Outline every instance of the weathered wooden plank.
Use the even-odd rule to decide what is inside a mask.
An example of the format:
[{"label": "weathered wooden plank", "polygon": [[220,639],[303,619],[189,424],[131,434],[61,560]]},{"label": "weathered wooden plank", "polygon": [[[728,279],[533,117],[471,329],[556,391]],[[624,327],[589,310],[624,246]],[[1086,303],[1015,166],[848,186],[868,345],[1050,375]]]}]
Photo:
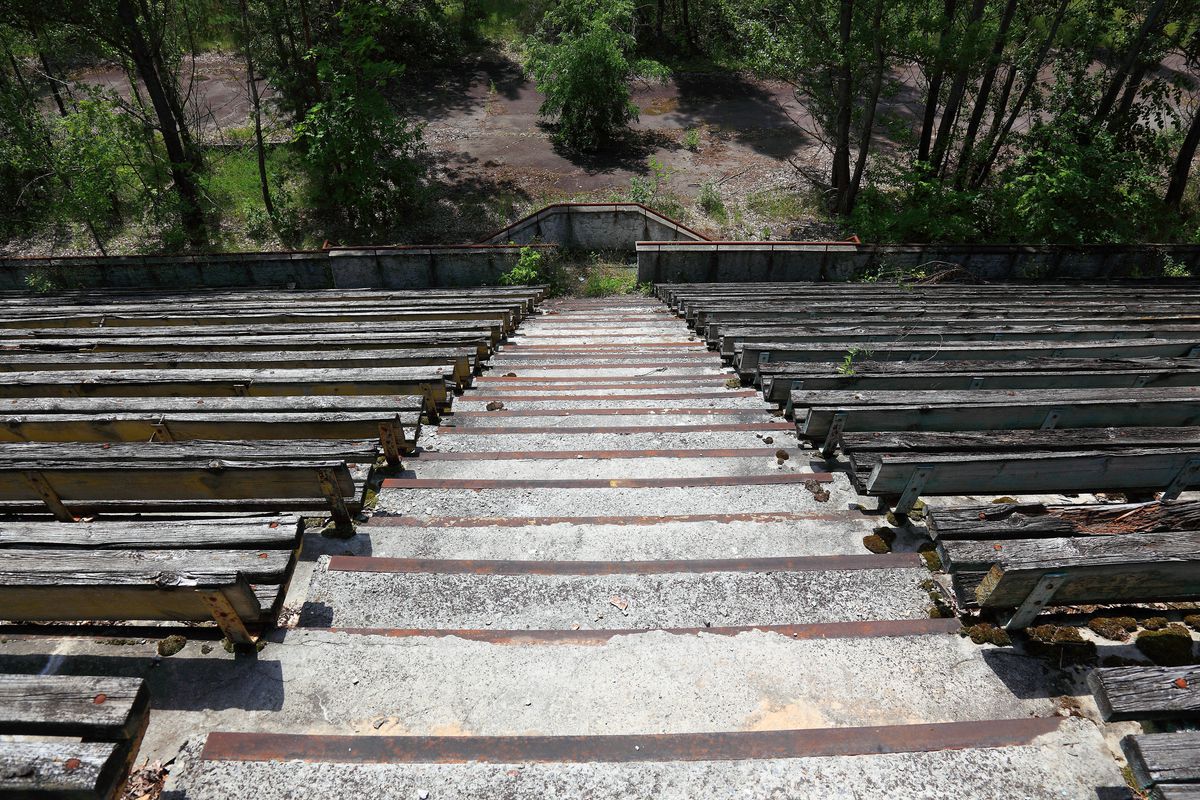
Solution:
[{"label": "weathered wooden plank", "polygon": [[5,333],[5,340],[11,344],[44,339],[79,340],[99,340],[117,338],[161,337],[180,338],[211,337],[234,337],[293,336],[304,333],[315,340],[336,334],[356,335],[361,340],[370,341],[373,336],[388,334],[404,335],[423,333],[435,333],[454,336],[468,335],[489,337],[493,345],[498,344],[504,335],[503,324],[486,320],[462,321],[449,320],[424,322],[337,323],[310,324],[299,328],[295,325],[273,324],[251,325],[213,325],[126,327],[31,329],[11,330]]},{"label": "weathered wooden plank", "polygon": [[0,469],[26,468],[29,463],[42,464],[47,468],[57,468],[68,463],[113,465],[146,462],[161,466],[173,463],[186,466],[206,465],[215,460],[228,461],[227,468],[237,468],[241,462],[285,462],[342,461],[366,464],[372,464],[379,454],[379,444],[373,440],[352,439],[348,440],[245,441],[202,440],[186,442],[82,443],[68,449],[49,443],[7,443],[0,446]]},{"label": "weathered wooden plank", "polygon": [[1037,450],[1045,451],[1080,450],[1094,448],[1117,449],[1139,449],[1163,447],[1192,448],[1200,447],[1200,427],[1120,427],[1040,430],[948,431],[878,431],[846,434],[843,438],[845,450],[858,453],[877,452],[925,452],[973,454],[1000,451]]},{"label": "weathered wooden plank", "polygon": [[24,800],[71,798],[75,800],[112,800],[127,774],[126,747],[116,743],[56,741],[0,741],[0,797]]},{"label": "weathered wooden plank", "polygon": [[291,515],[275,515],[252,519],[200,519],[145,521],[135,520],[115,522],[100,521],[69,523],[16,521],[0,520],[0,548],[57,548],[139,550],[174,549],[289,549],[294,547],[301,532],[299,518]]},{"label": "weathered wooden plank", "polygon": [[1152,720],[1167,720],[1190,721],[1200,719],[1200,666],[1180,667],[1146,667],[1134,666],[1095,669],[1088,675],[1088,683],[1105,721]]},{"label": "weathered wooden plank", "polygon": [[59,414],[0,416],[0,442],[146,442],[151,440],[175,442],[198,440],[278,440],[361,439],[374,435],[382,439],[381,425],[392,431],[402,451],[411,451],[417,440],[419,417],[410,414],[406,422],[401,415],[384,412],[340,413],[322,413],[230,414],[226,413],[178,414],[145,413],[86,416]]},{"label": "weathered wooden plank", "polygon": [[149,694],[141,678],[99,677],[52,675],[16,675],[0,674],[0,735],[65,736],[96,740],[117,741],[134,737],[142,725],[149,706]]},{"label": "weathered wooden plank", "polygon": [[1200,784],[1200,731],[1182,731],[1182,732],[1130,735],[1122,739],[1121,745],[1135,777],[1141,787],[1146,788],[1158,784]]},{"label": "weathered wooden plank", "polygon": [[372,394],[425,395],[428,409],[434,412],[448,403],[446,382],[453,379],[453,369],[448,367],[400,367],[376,369],[277,370],[269,369],[246,370],[100,371],[28,372],[0,373],[0,397],[125,396],[226,396]]},{"label": "weathered wooden plank", "polygon": [[161,549],[157,550],[135,549],[126,550],[79,548],[5,548],[0,566],[0,586],[74,585],[79,582],[90,583],[116,578],[124,585],[139,577],[141,582],[152,580],[154,576],[180,576],[183,581],[193,580],[197,585],[219,585],[232,582],[238,574],[254,584],[282,583],[288,571],[293,554],[290,549]]},{"label": "weathered wooden plank", "polygon": [[[825,438],[836,414],[845,414],[844,431],[946,431],[1113,427],[1127,426],[1172,427],[1200,425],[1200,387],[1169,389],[1093,390],[1038,390],[980,391],[978,400],[963,396],[973,392],[928,392],[906,393],[905,404],[887,404],[898,399],[895,392],[793,392],[785,413],[796,416],[798,432],[808,438]],[[818,394],[829,394],[827,399],[817,398]]]},{"label": "weathered wooden plank", "polygon": [[890,362],[856,360],[849,373],[843,363],[772,361],[759,365],[759,374],[768,399],[782,402],[793,389],[815,390],[822,389],[853,391],[1026,389],[1129,387],[1158,387],[1195,385],[1200,376],[1200,359],[1138,358],[1118,359],[1036,358],[1005,361],[970,360],[948,361]]},{"label": "weathered wooden plank", "polygon": [[454,365],[457,382],[464,383],[473,371],[476,363],[476,349],[459,347],[406,350],[383,350],[269,351],[208,352],[166,351],[137,353],[119,352],[82,352],[32,353],[0,351],[0,372],[58,371],[94,369],[255,369],[268,365],[277,369],[341,368],[348,369]]},{"label": "weathered wooden plank", "polygon": [[466,333],[400,334],[325,333],[318,336],[295,332],[286,335],[181,337],[156,335],[152,336],[89,338],[25,338],[7,341],[0,346],[0,351],[20,354],[82,352],[144,353],[161,351],[199,353],[262,351],[300,352],[345,351],[361,346],[368,335],[371,350],[376,352],[390,350],[412,351],[425,349],[474,348],[476,360],[484,360],[491,354],[493,347],[490,336]]},{"label": "weathered wooden plank", "polygon": [[1200,530],[1200,501],[1186,501],[1109,504],[1046,505],[1038,503],[1006,503],[960,507],[926,506],[926,520],[929,533],[934,540],[1035,538],[1181,530]]},{"label": "weathered wooden plank", "polygon": [[969,569],[990,559],[992,566],[976,590],[976,601],[985,608],[1014,608],[1020,605],[1043,575],[1054,572],[1064,572],[1067,578],[1054,595],[1052,603],[1058,605],[1102,603],[1183,601],[1200,598],[1200,531],[1047,539],[1009,540],[995,543],[972,541],[948,541],[942,543],[951,561]]},{"label": "weathered wooden plank", "polygon": [[116,396],[73,398],[0,398],[0,414],[63,414],[96,415],[142,412],[185,412],[189,414],[214,413],[270,414],[289,412],[395,412],[404,415],[420,414],[424,406],[423,399],[413,395],[346,395],[300,396],[278,395],[274,396],[219,397],[193,396],[162,397]]},{"label": "weathered wooden plank", "polygon": [[[957,340],[943,340],[926,344],[901,340],[871,345],[869,358],[878,361],[1026,360],[1033,358],[1057,358],[1158,357],[1179,358],[1188,357],[1200,343],[1200,337],[1181,339],[1149,338],[1082,342],[1029,340],[996,342],[965,342]],[[749,377],[755,374],[765,352],[767,360],[826,362],[840,362],[846,355],[863,348],[861,342],[842,340],[808,344],[792,344],[784,342],[767,342],[743,345],[735,354],[734,361],[739,374]]]},{"label": "weathered wooden plank", "polygon": [[[1189,463],[1200,456],[1200,450],[1163,447],[1054,452],[1046,451],[1003,451],[971,454],[949,453],[851,453],[851,464],[857,474],[869,468],[869,476],[861,480],[863,489],[868,494],[887,497],[900,495],[919,467],[931,467],[920,493],[929,495],[1099,492],[1110,491],[1162,491],[1175,482]],[[1193,474],[1177,486],[1181,491],[1200,487],[1200,475]]]}]

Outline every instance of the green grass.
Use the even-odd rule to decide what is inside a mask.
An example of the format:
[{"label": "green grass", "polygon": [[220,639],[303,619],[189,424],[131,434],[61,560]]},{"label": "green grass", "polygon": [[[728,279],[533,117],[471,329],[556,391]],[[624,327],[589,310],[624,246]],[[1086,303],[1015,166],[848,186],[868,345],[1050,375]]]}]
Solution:
[{"label": "green grass", "polygon": [[800,193],[783,190],[766,190],[749,195],[745,201],[748,209],[758,215],[774,221],[783,222],[791,222],[811,215],[815,209],[809,199]]},{"label": "green grass", "polygon": [[611,266],[603,266],[591,270],[587,276],[582,292],[585,297],[601,297],[632,294],[637,291],[637,267]]},{"label": "green grass", "polygon": [[487,40],[501,42],[519,42],[529,24],[530,3],[526,0],[477,0],[476,5],[478,17],[477,24],[480,35]]},{"label": "green grass", "polygon": [[[252,146],[241,149],[221,149],[208,153],[209,170],[205,177],[204,187],[219,215],[220,236],[230,248],[258,244],[274,244],[277,238],[271,220],[267,217],[260,187],[256,152]],[[303,187],[304,179],[298,156],[288,145],[276,145],[267,148],[267,173],[277,213],[286,211],[293,197],[302,197],[296,187]]]}]

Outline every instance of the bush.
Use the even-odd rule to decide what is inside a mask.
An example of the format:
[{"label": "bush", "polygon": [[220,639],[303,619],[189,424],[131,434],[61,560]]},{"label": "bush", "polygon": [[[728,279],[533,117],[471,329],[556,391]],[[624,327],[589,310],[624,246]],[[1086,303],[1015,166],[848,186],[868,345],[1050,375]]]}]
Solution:
[{"label": "bush", "polygon": [[528,285],[539,283],[543,280],[543,254],[537,249],[530,246],[523,246],[520,251],[517,264],[510,270],[502,275],[499,280],[500,284],[505,286]]},{"label": "bush", "polygon": [[692,128],[686,130],[682,139],[682,146],[686,149],[693,152],[698,152],[700,144],[700,133],[698,129]]},{"label": "bush", "polygon": [[628,122],[638,118],[637,108],[630,102],[628,81],[636,69],[630,57],[636,43],[632,34],[634,11],[631,0],[566,0],[546,13],[528,53],[528,66],[545,98],[539,112],[544,116],[558,119],[553,139],[560,144],[576,151],[593,151],[610,143]]},{"label": "bush", "polygon": [[726,218],[726,210],[719,190],[712,182],[705,182],[701,187],[698,200],[700,206],[709,216],[723,220]]}]

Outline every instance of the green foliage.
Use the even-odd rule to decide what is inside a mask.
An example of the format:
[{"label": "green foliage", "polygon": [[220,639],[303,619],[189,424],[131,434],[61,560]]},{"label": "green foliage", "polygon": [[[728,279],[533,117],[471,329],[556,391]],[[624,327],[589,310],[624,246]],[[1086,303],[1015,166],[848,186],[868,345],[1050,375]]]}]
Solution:
[{"label": "green foliage", "polygon": [[1090,123],[1072,114],[1049,123],[1035,125],[1026,138],[1022,154],[1001,174],[996,201],[1000,211],[995,222],[1010,238],[1037,243],[1117,243],[1142,239],[1155,227],[1162,210],[1158,192],[1162,165],[1155,163],[1154,153],[1122,147],[1113,135],[1104,130],[1084,130]]},{"label": "green foliage", "polygon": [[980,192],[956,188],[929,176],[925,168],[919,165],[909,169],[894,169],[884,183],[864,188],[849,219],[849,227],[866,241],[883,242],[976,241],[982,238],[986,201]]},{"label": "green foliage", "polygon": [[632,294],[638,291],[635,268],[619,267],[602,267],[591,270],[587,276],[582,295],[589,297],[600,297]]},{"label": "green foliage", "polygon": [[564,0],[544,15],[534,40],[529,44],[527,66],[545,97],[539,112],[544,116],[558,120],[553,137],[556,142],[572,150],[584,152],[597,150],[611,143],[639,113],[631,102],[628,81],[639,69],[630,59],[637,42],[632,34],[634,11],[632,0]]},{"label": "green foliage", "polygon": [[855,347],[851,347],[844,355],[842,362],[837,366],[837,371],[840,375],[847,376],[852,376],[856,373],[855,362],[860,356],[864,358],[870,358],[871,351]]},{"label": "green foliage", "polygon": [[692,152],[699,152],[701,138],[699,129],[691,128],[686,130],[682,138],[682,146],[686,149]]},{"label": "green foliage", "polygon": [[704,182],[701,187],[698,198],[699,206],[711,217],[721,220],[727,219],[727,212],[719,189],[711,182]]},{"label": "green foliage", "polygon": [[1164,254],[1162,261],[1162,273],[1164,277],[1177,278],[1188,278],[1192,277],[1192,272],[1186,265],[1178,261],[1168,254]]},{"label": "green foliage", "polygon": [[334,14],[340,33],[315,49],[316,68],[326,97],[310,107],[295,129],[296,140],[301,144],[310,176],[314,203],[328,214],[341,217],[358,237],[379,236],[399,216],[418,206],[423,170],[417,158],[423,150],[420,128],[395,114],[384,93],[386,86],[403,73],[403,66],[386,57],[380,35],[388,20],[386,7],[351,4]]},{"label": "green foliage", "polygon": [[628,200],[653,208],[661,213],[674,217],[683,216],[684,209],[678,197],[666,189],[666,185],[674,171],[663,164],[658,158],[652,157],[647,160],[648,175],[644,177],[636,175],[631,177]]},{"label": "green foliage", "polygon": [[526,246],[521,248],[517,263],[514,267],[499,278],[499,283],[504,286],[531,285],[543,282],[543,255],[537,248]]}]

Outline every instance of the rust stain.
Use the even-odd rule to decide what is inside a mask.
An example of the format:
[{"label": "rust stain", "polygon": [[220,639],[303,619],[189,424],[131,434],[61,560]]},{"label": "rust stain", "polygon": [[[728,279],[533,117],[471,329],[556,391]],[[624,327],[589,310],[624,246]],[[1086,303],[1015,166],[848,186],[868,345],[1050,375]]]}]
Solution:
[{"label": "rust stain", "polygon": [[590,525],[595,524],[640,526],[678,522],[704,522],[725,523],[743,521],[749,522],[838,521],[854,518],[849,514],[810,514],[791,512],[745,513],[643,516],[556,516],[534,517],[464,517],[434,516],[426,517],[374,515],[364,524],[369,526],[396,527],[521,527],[560,524]]},{"label": "rust stain", "polygon": [[618,434],[672,432],[770,431],[787,431],[796,429],[794,425],[787,423],[717,423],[712,424],[656,425],[628,426],[505,426],[443,427],[438,429],[438,436],[455,435],[516,435],[539,434]]},{"label": "rust stain", "polygon": [[462,763],[474,761],[492,763],[559,762],[565,763],[742,760],[916,752],[1025,745],[1059,728],[1061,717],[792,730],[642,735],[449,737],[421,736],[355,736],[214,732],[208,735],[201,758],[212,761],[289,761],[390,764],[403,763]]},{"label": "rust stain", "polygon": [[454,452],[419,452],[412,461],[416,463],[427,461],[537,460],[574,459],[684,458],[706,458],[775,457],[777,450],[773,448],[711,448],[705,449],[621,450],[516,451]]},{"label": "rust stain", "polygon": [[649,575],[679,573],[748,572],[796,572],[912,568],[921,563],[917,553],[890,553],[830,556],[774,557],[731,559],[636,560],[620,561],[578,560],[554,561],[397,558],[366,556],[332,556],[327,569],[332,572],[388,573],[402,574],[557,575],[599,576],[606,575]]},{"label": "rust stain", "polygon": [[387,479],[382,482],[382,488],[389,489],[508,489],[575,488],[674,488],[798,484],[804,484],[809,481],[828,482],[833,480],[832,473],[802,472],[739,476],[703,476],[672,478],[586,479],[433,479],[408,478]]}]

